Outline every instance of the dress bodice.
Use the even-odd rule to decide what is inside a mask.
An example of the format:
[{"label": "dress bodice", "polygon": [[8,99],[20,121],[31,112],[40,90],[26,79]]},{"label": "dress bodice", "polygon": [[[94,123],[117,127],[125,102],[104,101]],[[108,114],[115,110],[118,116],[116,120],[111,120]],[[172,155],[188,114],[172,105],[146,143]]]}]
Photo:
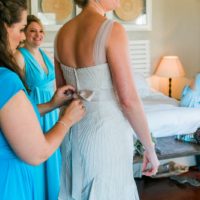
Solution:
[{"label": "dress bodice", "polygon": [[77,90],[85,90],[83,89],[91,90],[95,92],[95,94],[94,98],[101,93],[105,93],[109,94],[114,92],[113,87],[112,81],[108,65],[106,64],[102,64],[96,66],[76,69],[62,65],[63,74],[67,84],[73,85]]},{"label": "dress bodice", "polygon": [[101,101],[105,103],[105,101],[113,101],[117,102],[117,98],[115,90],[114,91],[111,75],[109,69],[108,64],[104,63],[106,64],[101,64],[96,66],[76,69],[62,65],[61,66],[66,83],[73,86],[78,90],[76,91],[86,90],[90,90],[94,92],[94,95],[91,101],[94,102],[99,102]]},{"label": "dress bodice", "polygon": [[43,87],[44,89],[44,86],[55,79],[55,74],[54,67],[51,61],[46,54],[42,49],[39,49],[40,52],[46,65],[48,71],[47,74],[44,70],[36,60],[32,54],[25,48],[19,48],[19,50],[22,54],[24,58],[25,62],[25,80],[27,85],[30,90],[35,89],[35,87]]},{"label": "dress bodice", "polygon": [[[60,65],[63,72],[63,74],[67,84],[73,85],[78,91],[81,90],[91,90],[95,93],[93,101],[102,100],[114,100],[116,99],[115,94],[113,87],[112,79],[110,71],[109,66],[106,59],[106,45],[108,38],[110,35],[113,25],[113,21],[109,20],[105,20],[100,27],[97,33],[94,44],[93,50],[93,54],[94,66],[90,66],[80,67],[78,66],[75,68],[67,66],[60,62]],[[56,47],[55,50],[55,56],[59,62],[59,56],[58,58]]]}]

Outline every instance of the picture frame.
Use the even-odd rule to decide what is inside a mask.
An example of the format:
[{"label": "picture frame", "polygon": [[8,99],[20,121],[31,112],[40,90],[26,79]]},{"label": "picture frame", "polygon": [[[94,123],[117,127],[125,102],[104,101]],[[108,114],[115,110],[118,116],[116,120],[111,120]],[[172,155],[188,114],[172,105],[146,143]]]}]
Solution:
[{"label": "picture frame", "polygon": [[[73,2],[73,0],[63,1],[58,1],[58,3],[57,4],[49,2],[52,0],[31,0],[31,14],[33,14],[37,16],[41,21],[44,26],[46,32],[47,31],[58,31],[64,23],[65,23],[74,17],[77,13],[77,7]],[[63,2],[65,3],[63,6]],[[56,1],[51,1],[54,2]]]},{"label": "picture frame", "polygon": [[[60,5],[52,4],[51,4],[50,0],[31,0],[30,4],[31,6],[31,14],[33,14],[40,18],[42,22],[44,25],[46,31],[58,31],[62,25],[80,13],[81,9],[73,3],[73,0],[68,0],[69,4],[67,5],[68,9],[65,9],[65,6],[61,3]],[[151,31],[152,29],[152,0],[135,0],[135,1],[142,1],[144,6],[140,14],[133,19],[135,20],[123,20],[123,15],[119,16],[116,15],[119,14],[115,11],[109,12],[106,14],[108,18],[116,21],[120,23],[125,27],[126,31]],[[45,8],[47,11],[49,6],[53,7],[54,6],[56,8],[50,8],[53,10],[55,9],[55,12],[45,12]],[[57,19],[57,13],[63,13],[63,14],[58,21]],[[132,2],[133,3],[134,0],[125,0],[121,0],[121,1],[129,3],[128,1]],[[48,2],[48,3],[46,7],[45,7],[44,1]],[[59,5],[62,12],[57,12],[61,10],[59,10]],[[63,1],[59,1],[57,2],[61,2]],[[64,14],[68,13],[68,15]]]},{"label": "picture frame", "polygon": [[[116,21],[122,24],[126,30],[127,31],[151,31],[152,29],[152,0],[136,0],[135,1],[133,0],[122,0],[120,1],[128,4],[123,6],[125,7],[124,12],[120,12],[121,16],[117,16],[118,13],[115,11],[109,12],[107,15],[108,18]],[[132,3],[136,3],[136,1],[138,2],[141,2],[141,6],[143,5],[143,7],[133,7],[132,9],[134,10],[127,10],[130,13],[124,13],[126,12],[126,7],[124,6],[127,6]],[[132,20],[127,20],[125,18],[130,16],[131,18],[131,14],[134,19]],[[138,15],[135,15],[134,17],[134,12],[138,13]],[[125,20],[123,20],[123,16],[124,18]],[[142,9],[140,10],[137,9]]]}]

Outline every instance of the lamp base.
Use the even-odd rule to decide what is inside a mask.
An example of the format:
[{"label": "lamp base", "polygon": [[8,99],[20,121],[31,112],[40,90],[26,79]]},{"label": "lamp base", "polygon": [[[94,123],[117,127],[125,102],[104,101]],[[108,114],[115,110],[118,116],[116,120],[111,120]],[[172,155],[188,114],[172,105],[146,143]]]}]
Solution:
[{"label": "lamp base", "polygon": [[172,97],[171,94],[172,93],[171,90],[171,84],[172,86],[171,82],[172,84],[172,78],[169,78],[169,97],[171,98]]}]

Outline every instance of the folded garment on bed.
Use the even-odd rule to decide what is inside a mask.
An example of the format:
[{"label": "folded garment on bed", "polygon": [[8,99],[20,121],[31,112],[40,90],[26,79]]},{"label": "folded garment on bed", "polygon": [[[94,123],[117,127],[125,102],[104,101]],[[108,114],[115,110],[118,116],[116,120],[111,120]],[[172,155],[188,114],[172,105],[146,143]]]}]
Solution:
[{"label": "folded garment on bed", "polygon": [[182,135],[177,135],[175,138],[178,140],[185,142],[193,143],[198,144],[200,144],[200,128],[198,128],[194,133]]},{"label": "folded garment on bed", "polygon": [[192,132],[192,134],[178,135],[175,137],[177,140],[188,143],[193,143],[197,144],[198,143],[196,139],[195,140],[194,135]]}]

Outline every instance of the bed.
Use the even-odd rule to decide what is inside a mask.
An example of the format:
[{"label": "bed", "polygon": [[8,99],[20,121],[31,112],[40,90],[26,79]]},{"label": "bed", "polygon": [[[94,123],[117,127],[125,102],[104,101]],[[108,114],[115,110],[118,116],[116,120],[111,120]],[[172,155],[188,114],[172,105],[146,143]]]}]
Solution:
[{"label": "bed", "polygon": [[194,108],[180,107],[178,101],[152,89],[148,85],[144,77],[138,73],[134,73],[134,77],[137,89],[142,100],[150,129],[154,137],[158,138],[183,134],[187,134],[195,132],[200,126],[200,108]]},{"label": "bed", "polygon": [[[144,76],[138,73],[134,73],[134,77],[137,89],[142,101],[147,119],[149,127],[153,137],[155,137],[158,142],[160,138],[164,138],[168,137],[167,141],[169,142],[169,137],[174,140],[176,135],[180,135],[194,133],[200,126],[200,109],[196,108],[180,107],[179,103],[176,99],[170,98],[159,92],[154,90],[155,89],[150,88]],[[171,149],[175,149],[174,152],[179,151],[173,146],[171,146]],[[162,153],[167,153],[166,151]],[[171,141],[173,144],[172,140]]]},{"label": "bed", "polygon": [[[189,134],[194,133],[200,126],[200,108],[196,108],[180,107],[178,101],[150,88],[143,74],[133,72],[133,74],[137,89],[142,101],[147,119],[150,130],[156,142],[157,155],[162,164],[173,160],[173,161],[186,166],[190,166],[199,165],[200,163],[196,163],[195,155],[200,155],[200,145],[190,143],[186,143],[176,140],[176,135]],[[142,176],[141,164],[142,160],[141,156],[135,155],[134,158],[134,164],[133,166],[134,176],[138,178]]]},{"label": "bed", "polygon": [[200,125],[200,109],[179,107],[179,103],[178,101],[152,89],[147,82],[147,78],[151,75],[150,48],[150,42],[147,40],[140,40],[136,41],[129,41],[129,49],[132,66],[132,70],[136,86],[140,97],[141,97],[144,107],[150,129],[154,137],[158,138],[163,137],[171,136],[179,134],[184,134],[193,133]]}]

